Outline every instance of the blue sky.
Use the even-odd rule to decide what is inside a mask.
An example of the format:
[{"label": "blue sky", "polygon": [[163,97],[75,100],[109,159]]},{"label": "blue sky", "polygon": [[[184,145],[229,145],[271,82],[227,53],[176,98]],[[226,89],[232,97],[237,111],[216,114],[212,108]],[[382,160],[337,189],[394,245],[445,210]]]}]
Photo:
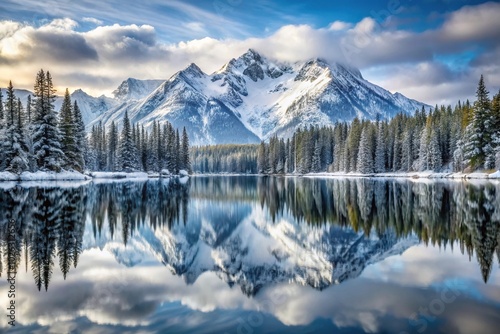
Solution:
[{"label": "blue sky", "polygon": [[251,47],[275,60],[292,62],[320,56],[330,61],[347,62],[360,68],[366,78],[392,91],[399,91],[408,96],[431,104],[455,102],[459,98],[472,98],[479,75],[484,73],[490,90],[495,93],[500,88],[500,66],[497,59],[500,54],[499,22],[500,6],[498,2],[456,0],[389,0],[281,1],[251,0],[168,1],[154,0],[137,1],[109,0],[102,3],[90,0],[71,1],[67,0],[3,0],[0,6],[0,74],[0,85],[4,86],[8,80],[16,78],[15,86],[30,88],[37,68],[51,68],[59,87],[81,88],[94,94],[109,93],[123,80],[129,77],[165,79],[191,62],[196,62],[206,72],[213,71]]}]

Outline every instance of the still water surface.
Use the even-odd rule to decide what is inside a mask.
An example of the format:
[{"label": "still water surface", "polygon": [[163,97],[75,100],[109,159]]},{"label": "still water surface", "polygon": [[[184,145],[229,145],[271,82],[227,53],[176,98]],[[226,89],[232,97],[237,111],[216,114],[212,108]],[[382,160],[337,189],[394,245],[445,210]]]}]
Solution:
[{"label": "still water surface", "polygon": [[[0,307],[5,310],[13,298],[16,304],[15,327],[10,327],[4,314],[0,322],[0,332],[43,333],[370,333],[497,333],[500,326],[500,183],[438,181],[232,177],[195,177],[186,182],[158,180],[104,183],[72,183],[0,184],[0,272]],[[15,269],[15,298],[8,297],[7,268]]]}]

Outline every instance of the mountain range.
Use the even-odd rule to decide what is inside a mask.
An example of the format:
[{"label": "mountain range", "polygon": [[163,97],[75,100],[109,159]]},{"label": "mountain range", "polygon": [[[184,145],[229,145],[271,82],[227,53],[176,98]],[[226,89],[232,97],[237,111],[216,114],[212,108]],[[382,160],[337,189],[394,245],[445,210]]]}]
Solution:
[{"label": "mountain range", "polygon": [[[289,137],[297,128],[312,125],[331,125],[338,121],[351,121],[356,117],[373,120],[377,118],[388,119],[401,112],[411,113],[428,105],[408,98],[399,93],[392,93],[365,80],[357,68],[338,63],[329,63],[321,59],[313,59],[305,62],[287,63],[275,62],[251,49],[238,58],[232,59],[216,72],[207,75],[195,63],[176,73],[168,80],[150,80],[126,79],[113,93],[113,98],[102,96],[95,98],[80,90],[73,92],[72,98],[78,101],[88,130],[100,122],[108,128],[113,120],[119,126],[126,110],[133,123],[143,124],[148,130],[155,121],[168,121],[178,128],[186,127],[192,144],[255,143],[275,135]],[[56,109],[60,108],[62,97],[56,101]]]}]

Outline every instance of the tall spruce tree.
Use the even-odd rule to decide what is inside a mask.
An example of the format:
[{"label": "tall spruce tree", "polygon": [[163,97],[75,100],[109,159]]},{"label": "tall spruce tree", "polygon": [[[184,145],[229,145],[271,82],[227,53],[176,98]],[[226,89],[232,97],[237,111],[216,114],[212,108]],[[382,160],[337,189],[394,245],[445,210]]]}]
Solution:
[{"label": "tall spruce tree", "polygon": [[187,132],[185,127],[184,127],[182,132],[181,149],[181,153],[182,169],[186,170],[190,175],[192,171],[192,170],[190,158],[190,153],[189,140]]},{"label": "tall spruce tree", "polygon": [[372,147],[370,142],[369,133],[369,127],[365,126],[362,131],[361,137],[359,145],[357,160],[357,167],[356,172],[364,174],[370,174],[374,172],[374,166],[372,152]]},{"label": "tall spruce tree", "polygon": [[376,173],[382,173],[386,171],[385,163],[386,159],[385,137],[384,134],[384,123],[380,121],[377,131],[376,147],[375,160],[374,165],[375,163],[374,169]]},{"label": "tall spruce tree", "polygon": [[86,169],[89,152],[86,130],[85,129],[85,125],[83,121],[83,117],[80,109],[76,100],[75,101],[72,109],[73,111],[74,128],[75,144],[75,148],[74,152],[75,156],[75,164],[78,168],[75,169],[82,171]]},{"label": "tall spruce tree", "polygon": [[6,170],[18,174],[24,171],[28,170],[28,148],[25,141],[22,120],[22,104],[16,99],[12,82],[10,82],[7,91],[7,95],[5,115],[5,142],[4,140],[5,160]]},{"label": "tall spruce tree", "polygon": [[55,90],[53,87],[52,78],[49,72],[45,73],[42,68],[38,73],[36,79],[34,88],[36,100],[34,121],[33,124],[33,150],[38,169],[45,171],[61,171],[64,160],[64,154],[61,148],[61,139],[59,129],[57,125],[57,118],[54,108]]},{"label": "tall spruce tree", "polygon": [[3,97],[1,89],[0,90],[0,132],[3,128],[4,124],[4,110],[3,101]]},{"label": "tall spruce tree", "polygon": [[465,156],[469,163],[472,170],[479,168],[484,167],[488,153],[491,154],[491,148],[490,144],[491,138],[491,127],[490,110],[491,104],[488,96],[489,92],[486,89],[483,76],[481,75],[476,92],[476,100],[474,103],[472,120],[466,131],[467,135],[465,139],[467,140],[465,147]]},{"label": "tall spruce tree", "polygon": [[108,152],[108,160],[107,169],[112,172],[116,171],[117,167],[117,162],[118,140],[118,132],[115,124],[114,121],[112,121],[109,132],[108,139],[108,146],[107,144]]},{"label": "tall spruce tree", "polygon": [[119,148],[119,170],[126,172],[130,172],[137,171],[138,167],[138,163],[136,146],[132,136],[132,127],[128,115],[128,111],[126,111],[123,120],[123,126],[120,139]]},{"label": "tall spruce tree", "polygon": [[66,89],[64,98],[59,115],[59,128],[61,135],[61,149],[65,156],[65,160],[64,167],[68,169],[73,169],[81,172],[83,169],[81,158],[77,153],[77,145],[75,139],[75,123],[72,103],[68,89]]}]

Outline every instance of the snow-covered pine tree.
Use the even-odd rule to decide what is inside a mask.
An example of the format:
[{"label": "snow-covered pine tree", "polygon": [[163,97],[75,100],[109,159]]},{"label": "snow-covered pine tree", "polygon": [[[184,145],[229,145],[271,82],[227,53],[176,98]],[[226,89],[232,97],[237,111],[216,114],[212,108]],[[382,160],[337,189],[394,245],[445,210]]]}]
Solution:
[{"label": "snow-covered pine tree", "polygon": [[442,166],[442,155],[439,143],[439,132],[437,129],[433,129],[431,135],[429,146],[428,157],[429,155],[429,167],[431,170],[438,171]]},{"label": "snow-covered pine tree", "polygon": [[177,174],[179,173],[180,149],[181,148],[180,143],[180,138],[179,131],[180,130],[176,129],[175,134],[175,155],[174,153],[175,159],[175,174]]},{"label": "snow-covered pine tree", "polygon": [[410,127],[410,122],[407,122],[407,124],[403,133],[402,148],[402,166],[401,166],[403,171],[411,171],[413,163],[413,145],[412,141],[413,137],[413,130],[411,126]]},{"label": "snow-covered pine tree", "polygon": [[145,130],[143,124],[141,127],[141,136],[139,153],[140,159],[140,165],[144,171],[148,171],[147,164],[148,166],[149,150],[149,145],[148,147],[149,138],[148,134]]},{"label": "snow-covered pine tree", "polygon": [[3,101],[3,97],[1,89],[0,90],[0,132],[3,128],[4,124],[4,110]]},{"label": "snow-covered pine tree", "polygon": [[181,153],[182,169],[186,170],[190,175],[192,171],[192,170],[190,158],[190,154],[189,141],[188,135],[185,127],[183,127],[182,135],[181,148]]},{"label": "snow-covered pine tree", "polygon": [[10,82],[7,91],[7,96],[5,114],[5,137],[4,146],[6,170],[18,174],[24,171],[28,170],[28,154],[27,156],[28,148],[25,141],[22,120],[22,106],[15,96],[12,82]]},{"label": "snow-covered pine tree", "polygon": [[61,134],[61,149],[65,156],[64,168],[71,169],[79,171],[83,171],[83,163],[81,155],[77,155],[77,150],[75,138],[75,125],[74,114],[72,108],[73,108],[68,88],[66,89],[64,98],[59,115],[59,130]]},{"label": "snow-covered pine tree", "polygon": [[118,139],[118,132],[115,124],[114,121],[112,121],[109,132],[108,137],[108,146],[107,144],[108,152],[108,157],[107,170],[112,172],[116,171],[117,167],[117,161]]},{"label": "snow-covered pine tree", "polygon": [[79,171],[82,171],[86,169],[89,158],[87,135],[86,132],[81,111],[76,100],[74,101],[73,110],[75,145],[75,151],[74,151],[76,162],[80,167]]},{"label": "snow-covered pine tree", "polygon": [[422,131],[420,139],[418,165],[418,170],[420,171],[424,171],[429,169],[429,137],[428,126],[424,126],[424,127]]},{"label": "snow-covered pine tree", "polygon": [[372,144],[370,143],[369,126],[368,123],[362,130],[357,159],[357,167],[356,172],[364,174],[370,174],[374,172],[374,165],[372,153]]},{"label": "snow-covered pine tree", "polygon": [[31,124],[32,120],[32,102],[31,95],[28,95],[27,99],[26,112],[26,124]]},{"label": "snow-covered pine tree", "polygon": [[34,120],[33,123],[33,150],[38,169],[45,171],[61,171],[64,160],[64,154],[61,149],[60,136],[59,130],[57,124],[57,119],[54,107],[55,91],[53,87],[52,78],[49,72],[45,73],[43,69],[38,72],[34,88],[36,100]]},{"label": "snow-covered pine tree", "polygon": [[384,128],[384,123],[380,121],[377,131],[376,148],[374,166],[374,171],[377,173],[382,173],[386,171],[385,163],[386,159],[385,138],[384,132],[385,132]]},{"label": "snow-covered pine tree", "polygon": [[269,160],[266,153],[266,147],[265,143],[261,140],[258,151],[258,173],[261,174],[267,174],[268,172],[268,162]]},{"label": "snow-covered pine tree", "polygon": [[321,170],[321,147],[319,141],[320,140],[315,140],[314,145],[313,153],[312,157],[311,170],[313,172],[320,172]]},{"label": "snow-covered pine tree", "polygon": [[489,93],[486,89],[482,74],[476,92],[476,100],[474,103],[472,120],[468,127],[467,132],[465,148],[465,158],[469,161],[470,167],[474,170],[478,168],[485,167],[486,158],[488,154],[491,154],[491,146],[489,145],[491,142],[490,132],[491,134],[490,109],[491,106],[488,95]]},{"label": "snow-covered pine tree", "polygon": [[159,158],[158,153],[158,146],[159,142],[158,137],[159,136],[158,129],[158,124],[154,120],[152,130],[149,136],[147,144],[146,155],[146,171],[158,171],[158,162]]},{"label": "snow-covered pine tree", "polygon": [[119,146],[119,168],[121,171],[130,172],[136,171],[138,169],[138,165],[137,152],[135,144],[132,137],[132,127],[128,115],[128,111],[126,111],[123,120],[123,126]]}]

